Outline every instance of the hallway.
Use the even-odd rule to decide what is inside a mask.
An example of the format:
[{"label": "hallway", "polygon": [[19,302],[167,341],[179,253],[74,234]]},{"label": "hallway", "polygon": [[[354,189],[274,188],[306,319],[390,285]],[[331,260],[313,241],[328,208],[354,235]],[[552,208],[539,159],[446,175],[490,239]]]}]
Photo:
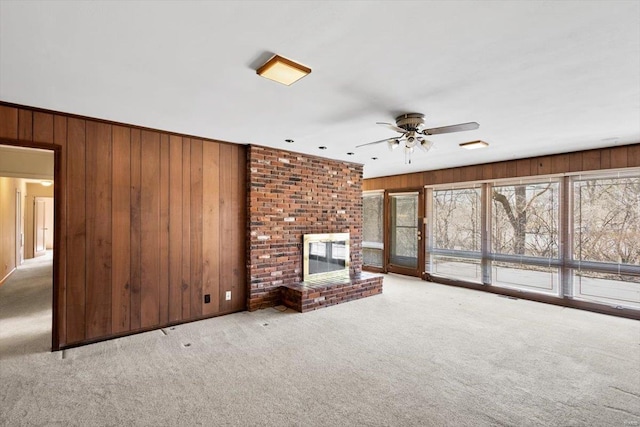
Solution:
[{"label": "hallway", "polygon": [[0,359],[21,355],[25,355],[51,351],[52,299],[52,272],[53,250],[48,250],[44,256],[25,260],[0,288]]}]

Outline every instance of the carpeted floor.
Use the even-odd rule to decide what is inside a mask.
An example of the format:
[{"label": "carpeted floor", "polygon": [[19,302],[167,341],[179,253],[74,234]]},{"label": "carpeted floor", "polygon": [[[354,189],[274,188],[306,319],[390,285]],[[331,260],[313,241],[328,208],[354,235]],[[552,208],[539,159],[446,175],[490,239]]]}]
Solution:
[{"label": "carpeted floor", "polygon": [[424,282],[416,279],[392,275],[385,276],[384,294],[304,314],[273,309],[234,314],[54,353],[47,352],[50,339],[50,312],[41,301],[50,301],[50,289],[38,279],[51,273],[46,265],[19,271],[0,290],[0,426],[197,426],[317,426],[536,426],[640,426],[640,322]]}]

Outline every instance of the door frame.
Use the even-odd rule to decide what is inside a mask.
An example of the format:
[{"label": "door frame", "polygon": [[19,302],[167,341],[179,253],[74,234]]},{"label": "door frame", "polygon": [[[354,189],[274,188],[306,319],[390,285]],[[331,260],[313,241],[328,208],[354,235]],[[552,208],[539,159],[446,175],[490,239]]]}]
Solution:
[{"label": "door frame", "polygon": [[51,343],[52,351],[60,350],[60,328],[64,327],[61,317],[66,310],[64,298],[60,298],[63,269],[60,264],[61,256],[62,210],[61,198],[64,190],[61,170],[62,150],[62,146],[58,144],[37,142],[0,137],[0,145],[5,145],[26,148],[30,148],[53,151],[54,155],[54,232],[53,255],[52,292],[52,314]]},{"label": "door frame", "polygon": [[16,230],[16,243],[15,247],[16,259],[16,268],[22,264],[23,260],[23,227],[22,214],[23,216],[22,207],[22,193],[20,189],[16,189],[15,196],[15,200],[16,218],[15,222]]},{"label": "door frame", "polygon": [[[424,187],[413,189],[385,190],[384,197],[384,271],[387,272],[422,278],[424,277],[425,263],[424,238],[425,234],[425,194]],[[417,193],[418,212],[417,225],[418,231],[417,252],[417,264],[415,268],[405,267],[392,264],[390,259],[391,255],[391,229],[392,225],[391,220],[391,196],[397,194],[410,194]]]},{"label": "door frame", "polygon": [[[35,196],[33,202],[33,252],[34,258],[37,257],[42,256],[46,254],[46,235],[47,227],[46,229],[47,220],[46,197]],[[38,240],[40,232],[38,220],[38,214],[39,213],[38,203],[41,203],[45,206],[41,206],[42,212],[41,212],[43,220],[41,229],[42,233],[42,250],[38,251]]]}]

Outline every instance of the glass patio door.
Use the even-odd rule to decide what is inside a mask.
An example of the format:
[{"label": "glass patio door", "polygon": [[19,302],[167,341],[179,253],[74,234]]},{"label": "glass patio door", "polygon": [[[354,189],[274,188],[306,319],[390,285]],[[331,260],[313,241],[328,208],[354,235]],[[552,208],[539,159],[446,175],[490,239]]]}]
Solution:
[{"label": "glass patio door", "polygon": [[388,213],[389,227],[388,240],[388,256],[387,271],[406,275],[421,276],[424,256],[421,250],[422,232],[422,226],[421,222],[422,213],[420,192],[412,192],[408,193],[389,193]]}]

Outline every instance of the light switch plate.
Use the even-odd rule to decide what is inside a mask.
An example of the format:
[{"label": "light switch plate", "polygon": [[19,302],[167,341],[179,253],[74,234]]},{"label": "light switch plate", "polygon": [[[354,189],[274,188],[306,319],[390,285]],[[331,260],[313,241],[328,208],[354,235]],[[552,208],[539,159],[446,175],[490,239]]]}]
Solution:
[{"label": "light switch plate", "polygon": [[226,301],[230,301],[231,299],[231,291],[226,291],[225,297]]}]

